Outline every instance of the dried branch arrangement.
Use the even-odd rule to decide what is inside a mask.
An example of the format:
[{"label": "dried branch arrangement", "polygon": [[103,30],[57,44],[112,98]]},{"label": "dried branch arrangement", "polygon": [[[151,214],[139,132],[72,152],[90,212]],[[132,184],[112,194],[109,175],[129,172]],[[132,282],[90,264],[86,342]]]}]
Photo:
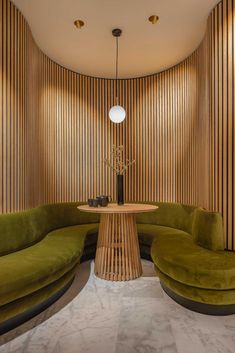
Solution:
[{"label": "dried branch arrangement", "polygon": [[129,167],[135,163],[135,160],[130,161],[129,159],[124,160],[124,147],[123,145],[117,146],[113,145],[112,148],[112,150],[109,157],[104,159],[104,163],[112,170],[117,174],[119,175],[123,175],[128,168]]}]

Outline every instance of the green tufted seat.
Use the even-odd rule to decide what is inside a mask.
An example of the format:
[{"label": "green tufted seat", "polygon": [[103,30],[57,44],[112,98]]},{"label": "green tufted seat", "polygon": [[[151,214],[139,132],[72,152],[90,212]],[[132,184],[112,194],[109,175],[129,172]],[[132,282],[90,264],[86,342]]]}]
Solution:
[{"label": "green tufted seat", "polygon": [[83,251],[86,234],[89,229],[91,229],[91,225],[70,226],[49,232],[42,240],[35,244],[22,250],[0,257],[0,284],[0,306],[6,304],[36,291],[59,279],[66,273],[73,269],[78,263]]},{"label": "green tufted seat", "polygon": [[[221,313],[234,313],[235,293],[235,254],[227,251],[212,251],[201,247],[193,243],[192,236],[185,234],[170,234],[167,238],[162,235],[158,235],[154,241],[151,250],[152,258],[155,264],[158,276],[163,284],[169,289],[179,296],[197,303],[207,304],[207,307],[194,306],[194,310],[201,312],[209,313],[210,306],[214,305],[211,310],[211,314],[215,313],[220,314],[220,309],[222,306]],[[187,307],[192,308],[189,302]],[[232,308],[228,308],[231,304]]]},{"label": "green tufted seat", "polygon": [[180,235],[173,232],[167,235],[167,240],[164,234],[159,234],[154,241],[151,251],[153,260],[155,264],[162,273],[173,279],[189,286],[200,288],[216,290],[226,290],[235,289],[235,258],[234,253],[222,251],[213,251],[205,249],[198,245],[193,243],[192,237],[182,232]]},{"label": "green tufted seat", "polygon": [[172,233],[179,236],[182,235],[187,235],[189,234],[181,230],[172,228],[170,227],[156,225],[150,224],[137,224],[140,245],[141,244],[151,247],[154,240],[160,236],[162,235],[166,237],[170,236]]},{"label": "green tufted seat", "polygon": [[150,251],[151,257],[163,287],[172,298],[184,305],[197,311],[221,315],[219,314],[235,313],[235,253],[224,250],[223,241],[223,229],[222,218],[220,214],[215,212],[210,212],[196,207],[177,204],[158,203],[159,209],[148,215],[142,215],[138,217],[138,229],[140,245],[144,255]]},{"label": "green tufted seat", "polygon": [[63,203],[57,204],[47,205],[23,212],[3,215],[0,216],[0,324],[19,315],[33,307],[47,300],[67,285],[73,277],[84,251],[85,242],[87,234],[97,232],[99,219],[96,215],[83,213],[78,210],[77,206],[83,203]]}]

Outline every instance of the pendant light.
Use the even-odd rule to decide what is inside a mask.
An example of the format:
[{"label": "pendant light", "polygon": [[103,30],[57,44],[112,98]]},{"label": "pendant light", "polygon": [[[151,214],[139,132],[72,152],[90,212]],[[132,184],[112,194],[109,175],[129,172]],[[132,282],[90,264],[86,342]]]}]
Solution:
[{"label": "pendant light", "polygon": [[109,116],[110,120],[114,123],[119,123],[123,122],[126,116],[126,114],[125,109],[121,106],[119,105],[118,88],[118,53],[119,55],[118,48],[118,40],[122,33],[122,30],[120,29],[115,29],[112,31],[112,35],[116,38],[116,82],[115,80],[116,86],[116,105],[112,107],[109,111]]}]

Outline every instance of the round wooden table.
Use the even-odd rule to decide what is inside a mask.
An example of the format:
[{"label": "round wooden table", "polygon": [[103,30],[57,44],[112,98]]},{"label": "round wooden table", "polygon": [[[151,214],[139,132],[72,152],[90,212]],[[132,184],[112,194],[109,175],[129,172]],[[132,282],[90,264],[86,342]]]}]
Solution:
[{"label": "round wooden table", "polygon": [[138,213],[151,212],[155,211],[158,207],[153,205],[143,204],[126,204],[122,205],[110,204],[106,207],[100,207],[96,208],[85,205],[77,207],[81,211],[95,213],[100,213],[101,215],[95,261],[95,274],[100,278],[113,281],[125,281],[134,279],[140,277],[142,274],[142,270],[138,238],[135,216]]}]

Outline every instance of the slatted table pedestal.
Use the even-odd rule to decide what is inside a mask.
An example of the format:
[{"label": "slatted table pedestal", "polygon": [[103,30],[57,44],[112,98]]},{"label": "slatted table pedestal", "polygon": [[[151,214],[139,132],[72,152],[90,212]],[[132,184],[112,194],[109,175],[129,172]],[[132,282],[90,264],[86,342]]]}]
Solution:
[{"label": "slatted table pedestal", "polygon": [[86,205],[77,207],[80,211],[100,213],[101,215],[95,261],[95,275],[103,279],[114,281],[123,281],[132,280],[141,276],[142,274],[142,270],[139,246],[135,215],[136,213],[151,212],[157,210],[156,206],[144,204],[128,204],[122,205],[110,204],[106,207],[93,208]]}]

